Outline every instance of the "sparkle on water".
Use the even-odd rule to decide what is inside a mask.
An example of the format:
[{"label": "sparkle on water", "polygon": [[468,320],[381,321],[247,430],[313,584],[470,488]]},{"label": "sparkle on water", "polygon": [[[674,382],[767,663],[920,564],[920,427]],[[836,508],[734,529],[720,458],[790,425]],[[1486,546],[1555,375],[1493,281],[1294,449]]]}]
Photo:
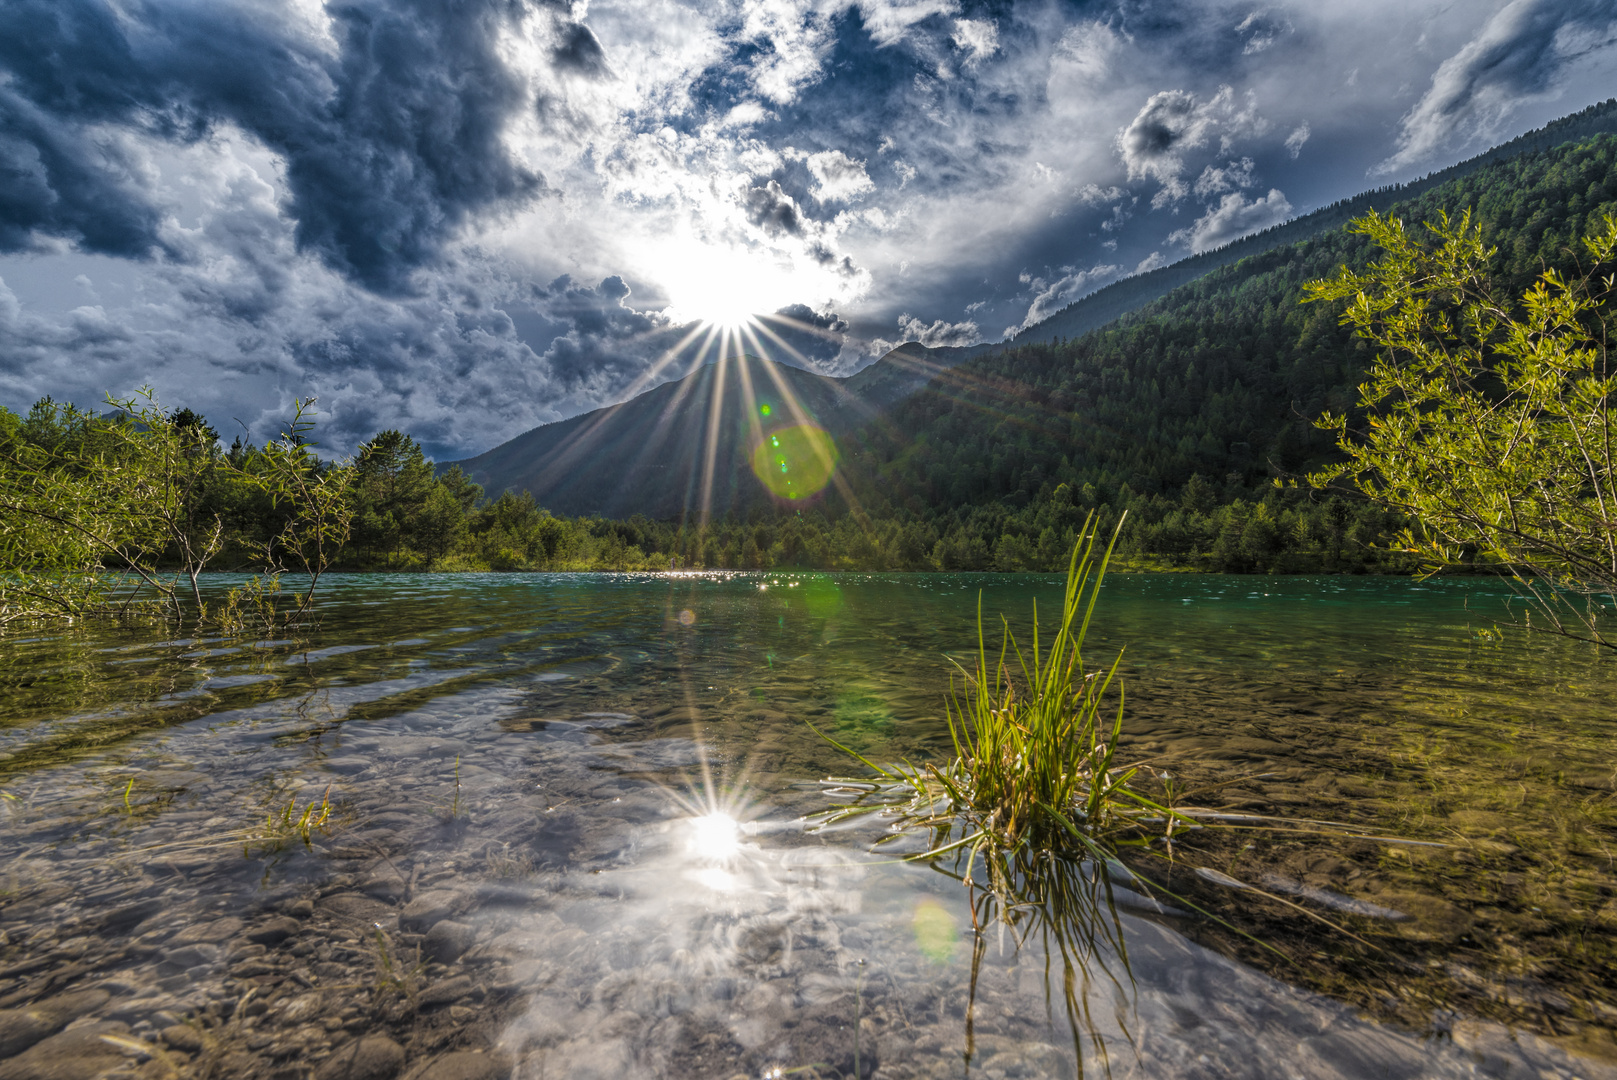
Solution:
[{"label": "sparkle on water", "polygon": [[741,834],[739,824],[734,818],[722,812],[715,812],[691,819],[689,846],[691,853],[699,860],[714,864],[722,864],[734,858],[739,851]]}]

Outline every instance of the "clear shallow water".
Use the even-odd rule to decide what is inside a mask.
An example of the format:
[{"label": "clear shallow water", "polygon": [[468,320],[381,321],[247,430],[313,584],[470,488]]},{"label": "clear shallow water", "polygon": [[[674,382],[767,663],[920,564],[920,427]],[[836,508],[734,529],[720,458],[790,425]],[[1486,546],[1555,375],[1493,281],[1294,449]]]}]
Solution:
[{"label": "clear shallow water", "polygon": [[[1613,727],[1612,662],[1552,638],[1480,637],[1503,598],[1485,583],[1140,575],[1109,580],[1090,666],[1126,647],[1128,756],[1168,770],[1204,806],[1350,824],[1356,833],[1440,842],[1429,848],[1323,835],[1223,832],[1189,837],[1176,868],[1141,867],[1226,922],[1156,911],[1122,893],[1119,908],[1058,913],[1069,933],[1098,939],[1078,970],[1073,1024],[1045,940],[988,930],[974,985],[969,894],[946,874],[866,852],[881,825],[814,831],[802,818],[828,804],[816,780],[850,770],[803,720],[878,758],[943,756],[946,654],[965,656],[978,603],[1024,627],[1032,600],[1054,612],[1059,583],[1030,575],[352,576],[333,580],[320,630],[297,642],[172,640],[138,629],[1,640],[0,1008],[53,1006],[80,1031],[143,1040],[159,1067],[197,1075],[308,1076],[386,1036],[403,1049],[403,1069],[512,1068],[517,1076],[729,1075],[1064,1076],[1087,1071],[1146,1076],[1613,1075]],[[265,823],[291,799],[298,812],[328,791],[336,813],[308,847]],[[1260,885],[1295,908],[1194,875],[1191,865]],[[134,1068],[146,1052],[101,1041],[110,1068]],[[742,822],[738,832],[692,823],[717,809]],[[13,1057],[26,1076],[49,1042]]]}]

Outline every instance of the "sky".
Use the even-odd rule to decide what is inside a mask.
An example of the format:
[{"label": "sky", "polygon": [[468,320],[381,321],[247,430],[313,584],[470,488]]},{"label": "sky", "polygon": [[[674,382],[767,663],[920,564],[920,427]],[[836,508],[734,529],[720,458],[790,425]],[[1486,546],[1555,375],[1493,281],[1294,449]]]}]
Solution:
[{"label": "sky", "polygon": [[943,0],[0,0],[0,405],[21,411],[46,394],[85,405],[151,385],[165,404],[201,411],[224,437],[270,438],[298,398],[316,398],[323,447],[340,455],[383,428],[403,429],[441,461],[473,455],[533,427],[613,402],[687,372],[717,327],[750,324],[758,351],[830,375],[850,375],[904,340],[945,346],[1002,340],[1110,281],[1211,248],[1371,187],[1415,178],[1611,95],[1617,81],[1617,0],[1416,0],[1254,4],[1149,0],[1091,3]]}]

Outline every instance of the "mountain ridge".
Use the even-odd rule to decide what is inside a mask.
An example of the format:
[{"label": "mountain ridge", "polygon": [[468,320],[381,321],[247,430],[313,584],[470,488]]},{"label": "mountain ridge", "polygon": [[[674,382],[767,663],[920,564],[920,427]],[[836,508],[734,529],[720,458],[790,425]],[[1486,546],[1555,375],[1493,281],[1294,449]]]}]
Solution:
[{"label": "mountain ridge", "polygon": [[[1083,335],[1025,338],[989,346],[936,349],[908,342],[852,376],[836,379],[754,357],[735,366],[737,378],[715,387],[724,365],[710,364],[630,400],[537,428],[457,465],[490,492],[529,490],[540,503],[558,513],[687,519],[748,511],[768,499],[762,487],[748,478],[747,441],[761,430],[751,412],[764,393],[788,387],[805,420],[829,430],[843,448],[845,488],[821,496],[824,509],[969,503],[1019,492],[1023,502],[1070,473],[1075,483],[1094,471],[1086,462],[1113,461],[1137,492],[1176,487],[1192,473],[1233,478],[1231,492],[1256,482],[1274,461],[1292,469],[1329,451],[1305,419],[1323,408],[1348,408],[1361,362],[1350,339],[1323,311],[1300,311],[1294,295],[1302,280],[1369,257],[1367,247],[1318,215],[1328,211],[1344,222],[1367,209],[1397,207],[1420,218],[1475,203],[1493,231],[1506,239],[1513,283],[1558,260],[1585,220],[1617,195],[1611,134],[1536,149],[1568,132],[1617,125],[1617,101],[1608,101],[1444,171],[1410,185],[1367,192],[1270,232],[1271,236],[1311,219],[1309,236],[1201,269],[1186,282]],[[1142,378],[1163,403],[1141,414]],[[1232,333],[1241,344],[1231,352],[1204,339]],[[1088,434],[1074,435],[1079,416],[1092,417]],[[943,430],[933,424],[944,413],[959,413]],[[1179,439],[1177,451],[1166,445],[1140,454],[1163,439]],[[1271,370],[1284,356],[1294,371]]]}]

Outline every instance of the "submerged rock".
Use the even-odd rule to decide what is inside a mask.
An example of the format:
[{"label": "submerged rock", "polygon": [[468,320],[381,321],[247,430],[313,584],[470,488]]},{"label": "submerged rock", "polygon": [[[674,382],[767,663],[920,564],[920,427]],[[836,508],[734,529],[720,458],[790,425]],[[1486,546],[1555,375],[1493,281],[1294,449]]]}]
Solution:
[{"label": "submerged rock", "polygon": [[358,1039],[337,1050],[316,1072],[316,1080],[390,1080],[398,1074],[405,1062],[405,1052],[399,1044],[384,1036],[374,1035]]},{"label": "submerged rock", "polygon": [[197,924],[180,931],[171,938],[169,944],[175,946],[198,944],[216,944],[221,943],[237,935],[242,930],[244,923],[240,918],[226,917],[203,923]]},{"label": "submerged rock", "polygon": [[167,1046],[188,1053],[199,1053],[205,1044],[198,1028],[184,1024],[175,1024],[164,1028],[160,1033],[162,1039]]},{"label": "submerged rock", "polygon": [[111,999],[105,990],[89,990],[60,995],[21,1009],[0,1010],[0,1058],[11,1057],[51,1035],[73,1020],[101,1008]]},{"label": "submerged rock", "polygon": [[0,1064],[0,1080],[91,1080],[102,1075],[125,1060],[125,1052],[102,1036],[128,1037],[129,1027],[121,1022],[101,1021],[81,1025],[52,1036]]},{"label": "submerged rock", "polygon": [[430,890],[419,895],[407,905],[399,915],[399,927],[405,931],[423,932],[438,922],[451,916],[454,912],[460,898],[456,893],[446,890]]},{"label": "submerged rock", "polygon": [[512,1063],[505,1055],[496,1053],[479,1053],[461,1051],[444,1054],[407,1074],[406,1080],[506,1080],[512,1072]]},{"label": "submerged rock", "polygon": [[245,937],[251,942],[266,945],[275,945],[300,932],[301,926],[296,919],[285,916],[279,916],[248,932]]},{"label": "submerged rock", "polygon": [[445,919],[433,925],[423,940],[423,951],[428,958],[439,963],[452,963],[471,948],[476,938],[476,930],[469,925]]}]

